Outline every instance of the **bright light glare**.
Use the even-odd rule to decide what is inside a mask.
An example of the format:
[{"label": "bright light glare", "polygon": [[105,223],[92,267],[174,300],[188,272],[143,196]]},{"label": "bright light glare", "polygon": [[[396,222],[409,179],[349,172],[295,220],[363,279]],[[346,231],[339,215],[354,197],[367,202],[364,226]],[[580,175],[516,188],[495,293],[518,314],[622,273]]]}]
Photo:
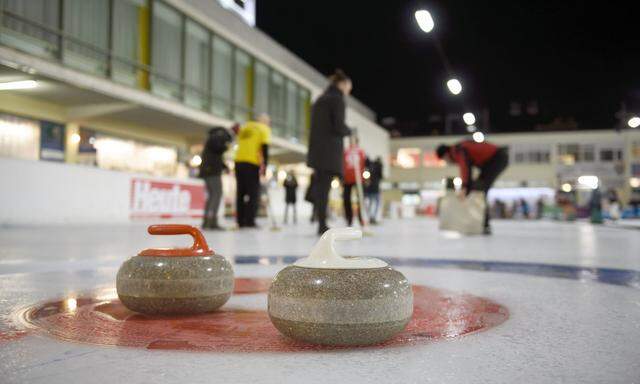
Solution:
[{"label": "bright light glare", "polygon": [[77,308],[77,300],[74,298],[69,298],[65,300],[64,301],[64,306],[67,311],[72,312],[76,310]]},{"label": "bright light glare", "polygon": [[70,138],[71,139],[71,143],[76,144],[78,144],[80,142],[81,138],[79,134],[77,133],[73,133]]},{"label": "bright light glare", "polygon": [[472,137],[475,142],[480,143],[484,142],[485,138],[485,135],[481,132],[478,131],[473,133]]},{"label": "bright light glare", "polygon": [[636,128],[640,126],[640,117],[636,116],[634,116],[628,120],[628,126],[632,128]]},{"label": "bright light glare", "polygon": [[578,179],[578,183],[582,186],[592,189],[594,189],[598,188],[599,180],[597,176],[589,175],[585,176],[580,176]]},{"label": "bright light glare", "polygon": [[195,155],[191,158],[190,162],[190,166],[193,167],[197,167],[201,165],[202,163],[202,159],[199,155]]},{"label": "bright light glare", "polygon": [[568,193],[572,191],[572,187],[571,184],[567,183],[563,183],[561,187],[562,191]]},{"label": "bright light glare", "polygon": [[457,189],[458,189],[462,187],[462,179],[459,177],[455,177],[453,180],[454,187]]},{"label": "bright light glare", "polygon": [[336,189],[340,186],[340,182],[336,179],[334,179],[331,183],[331,188]]},{"label": "bright light glare", "polygon": [[24,80],[22,81],[17,81],[0,83],[0,90],[13,90],[26,89],[30,89],[34,88],[38,86],[38,82],[34,80]]},{"label": "bright light glare", "polygon": [[435,24],[433,19],[430,13],[426,10],[420,10],[415,12],[415,17],[418,24],[420,28],[423,32],[427,33],[431,32],[434,28]]},{"label": "bright light glare", "polygon": [[629,183],[632,188],[640,188],[640,178],[636,177],[632,177],[631,179],[630,177]]},{"label": "bright light glare", "polygon": [[470,112],[466,112],[468,113],[464,113],[463,118],[464,122],[469,126],[474,125],[476,122],[476,118],[474,114]]},{"label": "bright light glare", "polygon": [[364,171],[363,173],[363,177],[366,181],[367,180],[369,179],[371,175],[369,171]]},{"label": "bright light glare", "polygon": [[457,79],[454,78],[447,81],[447,86],[449,90],[453,95],[457,95],[461,93],[462,91],[462,86],[461,82]]}]

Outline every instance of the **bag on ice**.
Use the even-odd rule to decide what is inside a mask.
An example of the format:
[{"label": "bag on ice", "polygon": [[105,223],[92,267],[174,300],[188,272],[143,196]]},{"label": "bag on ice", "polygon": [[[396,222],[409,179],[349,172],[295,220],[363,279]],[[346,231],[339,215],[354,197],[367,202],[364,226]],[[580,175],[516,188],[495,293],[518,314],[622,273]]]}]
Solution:
[{"label": "bag on ice", "polygon": [[440,204],[439,219],[439,226],[441,230],[455,231],[467,235],[483,234],[484,216],[486,204],[484,193],[473,191],[464,199],[461,201],[455,193],[449,192],[443,197]]}]

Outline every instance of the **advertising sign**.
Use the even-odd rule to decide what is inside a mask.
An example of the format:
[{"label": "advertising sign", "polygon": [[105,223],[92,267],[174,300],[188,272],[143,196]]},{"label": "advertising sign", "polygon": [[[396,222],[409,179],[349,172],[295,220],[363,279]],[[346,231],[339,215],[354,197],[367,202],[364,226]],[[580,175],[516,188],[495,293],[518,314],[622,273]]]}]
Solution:
[{"label": "advertising sign", "polygon": [[202,217],[205,204],[205,192],[204,185],[166,181],[159,181],[151,179],[139,178],[133,178],[131,181],[130,202],[131,206],[131,218],[162,218],[185,217]]}]

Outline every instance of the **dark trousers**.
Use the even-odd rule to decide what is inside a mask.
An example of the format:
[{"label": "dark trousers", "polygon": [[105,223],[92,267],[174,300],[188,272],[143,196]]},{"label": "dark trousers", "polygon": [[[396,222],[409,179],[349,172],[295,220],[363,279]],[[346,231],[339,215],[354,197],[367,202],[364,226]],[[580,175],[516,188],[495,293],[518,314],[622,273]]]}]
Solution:
[{"label": "dark trousers", "polygon": [[[480,169],[480,175],[473,183],[473,190],[485,192],[485,200],[489,190],[495,181],[503,171],[507,168],[509,160],[506,148],[500,148],[493,157],[484,164]],[[489,228],[490,215],[489,210],[490,212],[488,201],[486,204],[484,224],[485,228]]]},{"label": "dark trousers", "polygon": [[331,183],[335,175],[332,173],[324,171],[316,171],[314,175],[315,179],[314,180],[314,207],[318,220],[320,229],[323,229],[327,227],[326,221],[327,219],[327,210],[330,188],[331,190]]},{"label": "dark trousers", "polygon": [[286,224],[288,221],[288,217],[289,207],[291,207],[293,211],[293,223],[296,224],[297,222],[297,213],[296,202],[285,202],[284,222]]},{"label": "dark trousers", "polygon": [[215,175],[205,178],[205,180],[207,191],[207,199],[204,216],[205,222],[209,226],[214,227],[218,227],[217,215],[219,208],[221,200],[222,194],[222,182],[221,175]]},{"label": "dark trousers", "polygon": [[[353,213],[352,202],[351,197],[352,191],[356,185],[354,184],[343,184],[343,203],[345,214],[346,221],[348,226],[351,226],[353,221]],[[357,202],[357,213],[360,224],[362,226],[364,225],[361,213],[361,203],[358,195]]]},{"label": "dark trousers", "polygon": [[237,186],[236,201],[236,216],[237,222],[240,227],[255,226],[255,218],[257,213],[260,187],[259,178],[259,166],[250,163],[238,162],[235,165],[235,170]]}]

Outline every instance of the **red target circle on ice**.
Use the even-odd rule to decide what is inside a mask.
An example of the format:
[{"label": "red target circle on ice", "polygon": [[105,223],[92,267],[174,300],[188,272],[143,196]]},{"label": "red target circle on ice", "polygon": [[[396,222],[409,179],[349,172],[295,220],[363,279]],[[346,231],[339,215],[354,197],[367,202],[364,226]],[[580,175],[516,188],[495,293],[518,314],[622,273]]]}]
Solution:
[{"label": "red target circle on ice", "polygon": [[[129,311],[116,299],[102,299],[94,297],[78,297],[70,304],[69,299],[50,302],[33,307],[24,312],[23,318],[34,330],[58,339],[84,343],[152,349],[224,352],[280,352],[324,350],[341,348],[310,345],[291,340],[281,335],[270,322],[267,312],[263,310],[243,310],[228,304],[219,311],[195,316],[149,317]],[[446,338],[453,338],[488,329],[503,323],[509,316],[508,310],[499,304],[473,295],[451,293],[424,286],[414,286],[414,312],[412,320],[404,331],[389,341],[371,348],[394,347],[430,342]],[[239,293],[264,293],[267,279],[239,279],[237,286]]]}]

